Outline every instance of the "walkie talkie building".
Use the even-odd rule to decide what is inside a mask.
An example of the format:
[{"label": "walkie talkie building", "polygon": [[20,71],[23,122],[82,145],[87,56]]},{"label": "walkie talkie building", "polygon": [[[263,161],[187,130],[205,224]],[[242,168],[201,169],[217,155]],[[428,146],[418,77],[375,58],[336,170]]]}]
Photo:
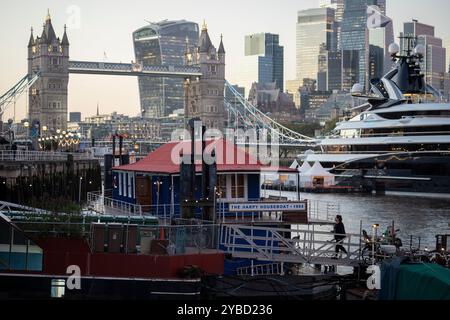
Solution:
[{"label": "walkie talkie building", "polygon": [[[199,30],[198,24],[184,20],[174,21],[169,21],[165,20],[157,23],[152,23],[139,29],[133,33],[133,38],[136,61],[144,65],[184,65],[186,48],[192,49],[198,44]],[[138,78],[142,116],[148,118],[158,118],[167,116],[175,110],[184,108],[184,92],[182,79],[166,78],[158,78],[142,76]]]}]

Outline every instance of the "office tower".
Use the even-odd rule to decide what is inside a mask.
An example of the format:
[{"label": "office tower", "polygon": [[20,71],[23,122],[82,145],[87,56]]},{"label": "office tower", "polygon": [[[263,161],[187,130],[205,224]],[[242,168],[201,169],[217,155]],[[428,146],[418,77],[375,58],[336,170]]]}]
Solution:
[{"label": "office tower", "polygon": [[317,80],[318,66],[318,56],[323,44],[328,51],[335,51],[337,48],[337,40],[335,26],[335,9],[324,7],[326,8],[320,8],[304,10],[298,12],[297,23],[296,56],[296,79],[313,79]]},{"label": "office tower", "polygon": [[[133,33],[133,38],[136,61],[144,66],[149,65],[185,65],[185,54],[187,49],[191,50],[197,45],[199,36],[199,28],[197,24],[183,20],[175,21],[169,21],[165,20],[157,23],[152,23],[139,29]],[[167,116],[175,110],[184,108],[184,92],[182,79],[145,77],[144,75],[138,79],[139,85],[140,97],[142,116],[148,118],[157,118]]]},{"label": "office tower", "polygon": [[380,79],[393,67],[393,62],[389,50],[390,45],[395,42],[394,36],[393,23],[392,19],[382,15],[379,25],[369,29],[368,37],[369,43],[369,70],[368,81],[371,79]]},{"label": "office tower", "polygon": [[386,15],[386,0],[344,0],[344,12],[341,30],[340,49],[347,51],[356,51],[352,54],[348,53],[348,57],[358,58],[357,62],[351,62],[350,65],[354,65],[357,63],[357,69],[350,72],[352,76],[357,74],[357,82],[363,85],[368,89],[367,80],[369,77],[369,54],[368,31],[368,26],[370,19],[377,21],[377,17],[375,13],[368,14],[368,6],[378,6],[382,15]]},{"label": "office tower", "polygon": [[[400,37],[413,37],[417,39],[412,44],[412,48],[419,44],[425,46],[426,50],[426,54],[423,60],[422,66],[422,72],[425,74],[427,83],[444,94],[446,94],[445,81],[448,66],[446,64],[446,48],[444,48],[442,39],[435,36],[435,30],[434,26],[428,25],[421,23],[416,20],[411,20],[413,21],[404,23],[404,29]],[[401,45],[401,49],[403,53],[406,53],[408,49],[407,43],[407,39],[402,38]]]},{"label": "office tower", "polygon": [[317,89],[322,92],[327,91],[338,91],[342,90],[342,53],[339,51],[331,51],[327,50],[325,45],[323,44],[320,49],[318,57]]},{"label": "office tower", "polygon": [[248,93],[254,82],[263,83],[270,83],[275,82],[277,87],[283,91],[284,89],[284,47],[279,45],[279,35],[268,33],[259,33],[257,34],[247,35],[245,38],[245,56],[243,60],[242,73],[242,82]]},{"label": "office tower", "polygon": [[444,46],[446,49],[446,66],[448,67],[447,72],[450,72],[450,37],[447,37],[444,41]]},{"label": "office tower", "polygon": [[[403,32],[400,33],[401,38],[400,40],[401,54],[408,54],[407,50],[410,49],[408,45],[408,40],[403,37],[413,37],[417,38],[419,35],[423,36],[427,36],[434,37],[435,33],[435,29],[433,26],[421,23],[417,20],[414,19],[410,22],[405,22],[403,26]],[[411,45],[413,48],[417,43],[413,42]]]},{"label": "office tower", "polygon": [[341,26],[343,18],[344,12],[344,0],[321,0],[319,6],[322,7],[326,7],[331,8],[335,10],[335,27],[337,39],[337,44],[339,48],[341,30]]},{"label": "office tower", "polygon": [[358,83],[359,79],[359,65],[360,57],[359,59],[360,51],[354,50],[341,50],[342,58],[342,91],[350,92],[354,84]]},{"label": "office tower", "polygon": [[295,80],[287,80],[286,83],[286,92],[291,95],[292,95],[293,100],[297,109],[299,109],[301,104],[300,89],[301,88],[303,84],[303,80],[299,80],[297,79]]},{"label": "office tower", "polygon": [[81,112],[70,112],[69,115],[69,122],[77,123],[81,122]]}]

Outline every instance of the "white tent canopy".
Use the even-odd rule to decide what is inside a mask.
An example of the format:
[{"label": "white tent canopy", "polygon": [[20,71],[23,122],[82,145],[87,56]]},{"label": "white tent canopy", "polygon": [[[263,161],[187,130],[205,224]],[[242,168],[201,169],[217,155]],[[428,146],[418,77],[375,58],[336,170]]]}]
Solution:
[{"label": "white tent canopy", "polygon": [[296,161],[298,160],[294,160],[294,161],[290,167],[290,169],[297,169],[299,166],[298,162]]},{"label": "white tent canopy", "polygon": [[298,172],[299,170],[300,174],[308,172],[312,168],[309,164],[309,163],[305,161],[299,169],[298,167]]},{"label": "white tent canopy", "polygon": [[322,186],[320,187],[329,187],[335,185],[335,176],[323,168],[319,162],[316,162],[313,167],[309,170],[305,172],[306,171],[300,171],[300,182],[301,186],[306,188]]}]

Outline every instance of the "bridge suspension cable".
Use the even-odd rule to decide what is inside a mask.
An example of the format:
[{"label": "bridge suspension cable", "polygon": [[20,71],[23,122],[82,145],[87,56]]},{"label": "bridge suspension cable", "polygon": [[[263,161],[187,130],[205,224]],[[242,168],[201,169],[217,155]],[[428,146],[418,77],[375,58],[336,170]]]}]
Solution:
[{"label": "bridge suspension cable", "polygon": [[40,73],[36,73],[35,75],[31,77],[27,75],[20,80],[20,81],[4,94],[0,98],[0,120],[7,109],[11,103],[12,103],[16,100],[34,84],[40,77]]},{"label": "bridge suspension cable", "polygon": [[303,135],[288,128],[269,117],[243,97],[230,83],[226,81],[225,86],[226,90],[231,94],[231,99],[225,95],[225,105],[228,110],[231,124],[236,128],[254,129],[258,131],[262,130],[266,130],[271,137],[275,137],[279,140],[280,144],[289,145],[299,145],[310,146],[315,144],[316,140],[310,137]]}]

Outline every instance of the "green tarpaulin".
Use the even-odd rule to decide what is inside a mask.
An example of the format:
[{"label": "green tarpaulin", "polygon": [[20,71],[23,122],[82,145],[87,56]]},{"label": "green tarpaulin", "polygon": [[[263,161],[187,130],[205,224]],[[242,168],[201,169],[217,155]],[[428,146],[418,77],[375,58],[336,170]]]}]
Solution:
[{"label": "green tarpaulin", "polygon": [[399,268],[396,281],[396,291],[395,298],[398,300],[450,300],[450,270],[435,264],[402,264]]}]

